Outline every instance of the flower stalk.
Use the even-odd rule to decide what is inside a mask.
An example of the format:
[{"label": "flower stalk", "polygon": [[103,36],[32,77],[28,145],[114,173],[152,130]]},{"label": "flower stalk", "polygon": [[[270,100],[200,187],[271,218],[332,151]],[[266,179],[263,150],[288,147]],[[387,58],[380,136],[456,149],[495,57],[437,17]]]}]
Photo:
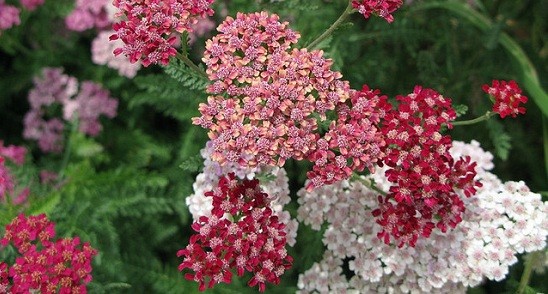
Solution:
[{"label": "flower stalk", "polygon": [[305,47],[309,50],[313,49],[320,43],[331,35],[332,35],[335,30],[348,18],[348,16],[355,12],[353,8],[352,3],[353,2],[349,1],[348,5],[344,11],[334,23],[323,33],[317,38],[308,45]]}]

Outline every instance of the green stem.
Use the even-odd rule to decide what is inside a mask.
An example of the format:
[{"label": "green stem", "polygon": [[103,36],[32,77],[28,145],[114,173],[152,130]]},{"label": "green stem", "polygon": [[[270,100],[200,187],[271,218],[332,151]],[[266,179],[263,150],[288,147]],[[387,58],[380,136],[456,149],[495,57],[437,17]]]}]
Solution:
[{"label": "green stem", "polygon": [[177,52],[176,57],[193,70],[198,74],[206,78],[208,78],[208,76],[205,71],[204,71],[195,64],[186,56],[180,53],[178,53]]},{"label": "green stem", "polygon": [[309,50],[313,49],[320,43],[332,34],[348,17],[348,16],[354,12],[353,6],[351,1],[349,1],[348,5],[345,10],[333,24],[323,33],[317,38],[305,47]]},{"label": "green stem", "polygon": [[548,178],[548,119],[544,116],[542,116],[543,132],[544,157],[545,171]]},{"label": "green stem", "polygon": [[470,120],[458,121],[457,121],[450,123],[454,126],[470,125],[475,124],[480,122],[485,121],[491,118],[495,113],[490,111],[488,111],[483,115],[481,116]]},{"label": "green stem", "polygon": [[516,292],[518,294],[523,294],[525,291],[527,287],[530,280],[533,269],[533,265],[536,259],[540,258],[539,254],[544,254],[544,252],[542,251],[535,251],[537,252],[533,252],[526,256],[524,265],[525,265],[524,271],[521,277],[520,282],[520,283]]},{"label": "green stem", "polygon": [[364,178],[359,175],[355,173],[354,173],[351,178],[352,179],[360,182],[366,186],[377,192],[382,195],[386,197],[387,193],[378,187],[377,187],[375,183],[372,179],[368,179]]},{"label": "green stem", "polygon": [[72,142],[74,139],[75,135],[78,130],[78,118],[76,118],[72,120],[70,133],[68,139],[67,145],[65,146],[65,150],[63,158],[60,169],[59,170],[58,176],[60,180],[63,179],[63,176],[71,156]]},{"label": "green stem", "polygon": [[[544,115],[548,117],[548,95],[544,90],[541,85],[538,78],[535,67],[518,43],[511,38],[508,34],[501,32],[498,41],[502,46],[519,66],[521,70],[521,81],[528,92]],[[438,9],[444,9],[449,11],[458,15],[482,31],[489,31],[493,26],[493,22],[487,17],[464,3],[457,1],[434,1],[415,6],[415,10]]]}]

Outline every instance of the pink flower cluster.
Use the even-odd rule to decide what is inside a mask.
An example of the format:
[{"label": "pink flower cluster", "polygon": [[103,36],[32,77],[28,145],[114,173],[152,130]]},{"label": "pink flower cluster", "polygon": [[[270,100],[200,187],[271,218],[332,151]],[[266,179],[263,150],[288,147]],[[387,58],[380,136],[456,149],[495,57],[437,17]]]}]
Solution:
[{"label": "pink flower cluster", "polygon": [[377,15],[383,18],[390,23],[394,21],[394,18],[391,13],[395,11],[403,4],[403,0],[353,0],[352,3],[353,7],[358,10],[359,13],[363,15],[367,20],[372,14]]},{"label": "pink flower cluster", "polygon": [[354,171],[361,172],[366,168],[373,173],[376,162],[384,155],[381,149],[385,143],[378,126],[385,113],[390,107],[385,96],[379,96],[380,91],[371,89],[366,85],[359,91],[354,91],[350,100],[350,107],[346,104],[337,105],[337,120],[332,122],[327,133],[317,142],[317,150],[308,157],[315,164],[312,171],[308,172],[308,189],[330,184],[350,177]]},{"label": "pink flower cluster", "polygon": [[3,146],[3,141],[0,140],[0,201],[6,201],[6,196],[8,195],[12,197],[13,204],[22,204],[27,198],[30,192],[29,188],[25,188],[20,191],[16,189],[14,180],[12,175],[10,171],[6,165],[5,167],[5,158],[7,158],[11,161],[17,165],[23,165],[26,152],[25,147],[11,145],[7,146]]},{"label": "pink flower cluster", "polygon": [[145,67],[154,64],[160,63],[165,65],[169,62],[169,58],[176,55],[176,51],[172,46],[177,39],[172,33],[182,33],[186,31],[192,31],[192,26],[200,18],[213,15],[213,11],[210,7],[214,0],[153,0],[147,1],[125,0],[114,0],[112,4],[119,9],[116,15],[125,19],[116,23],[112,26],[116,33],[111,36],[111,40],[121,39],[125,44],[122,48],[118,48],[114,51],[115,55],[124,54],[133,62],[140,60]]},{"label": "pink flower cluster", "polygon": [[526,103],[528,100],[527,96],[521,95],[522,91],[514,80],[507,82],[505,81],[493,80],[491,86],[487,85],[487,84],[482,87],[483,91],[490,95],[494,98],[493,112],[498,113],[502,119],[507,116],[515,117],[519,114],[525,114],[526,110],[525,108],[521,106],[521,103]]},{"label": "pink flower cluster", "polygon": [[110,36],[116,32],[112,30],[100,31],[91,44],[92,61],[96,64],[101,65],[106,65],[110,68],[116,69],[120,75],[130,78],[133,78],[141,67],[141,63],[131,63],[127,57],[122,55],[114,56],[113,51],[116,47],[123,46],[122,40],[116,40],[110,41]]},{"label": "pink flower cluster", "polygon": [[111,23],[106,6],[110,5],[110,0],[76,0],[75,7],[73,11],[65,18],[65,23],[68,29],[79,32],[94,28],[98,28],[100,29],[108,27]]},{"label": "pink flower cluster", "polygon": [[206,89],[212,96],[208,97],[208,103],[198,106],[202,116],[193,119],[193,123],[208,129],[214,150],[212,159],[223,164],[230,162],[247,166],[274,165],[282,166],[288,158],[299,160],[306,159],[315,149],[320,136],[317,130],[317,119],[325,119],[327,112],[335,109],[336,105],[344,102],[349,98],[350,90],[348,82],[341,80],[342,75],[330,69],[332,61],[324,58],[322,51],[308,51],[304,49],[291,49],[291,45],[297,42],[300,34],[286,27],[288,23],[280,23],[278,16],[261,12],[248,14],[239,13],[236,18],[228,17],[217,29],[220,33],[207,42],[203,60],[207,67],[207,73],[213,84]]},{"label": "pink flower cluster", "polygon": [[91,260],[98,252],[87,243],[82,243],[78,237],[53,240],[55,233],[54,223],[50,222],[44,214],[37,216],[26,216],[21,214],[6,226],[4,237],[0,240],[0,244],[5,247],[12,244],[20,255],[16,259],[14,264],[10,266],[5,262],[0,262],[0,289],[5,291],[1,293],[29,293],[37,291],[41,293],[87,293],[86,286],[92,279],[91,272]]},{"label": "pink flower cluster", "polygon": [[383,229],[378,235],[388,244],[391,236],[398,241],[399,246],[406,244],[414,245],[420,235],[428,237],[435,226],[445,232],[448,226],[454,228],[462,219],[462,214],[465,208],[457,191],[462,190],[467,197],[473,195],[481,184],[473,179],[476,175],[475,164],[467,156],[456,161],[449,152],[452,143],[450,135],[441,135],[440,130],[443,126],[451,128],[450,121],[455,119],[456,114],[451,105],[451,100],[432,90],[416,86],[412,94],[396,97],[399,105],[385,114],[381,129],[386,142],[384,162],[389,168],[386,172],[387,179],[394,184],[386,196],[379,196],[380,208],[372,212]]},{"label": "pink flower cluster", "polygon": [[20,23],[19,13],[20,13],[19,9],[16,7],[5,3],[5,0],[0,0],[0,35],[3,29],[4,30],[11,28],[12,26],[19,25]]},{"label": "pink flower cluster", "polygon": [[292,257],[288,255],[286,249],[285,225],[280,222],[269,206],[269,195],[261,191],[258,180],[238,180],[232,172],[219,180],[219,186],[205,195],[213,198],[213,208],[209,217],[203,216],[191,226],[198,233],[190,237],[190,244],[176,254],[184,258],[179,267],[180,272],[188,268],[191,272],[185,274],[186,279],[199,282],[200,292],[221,282],[230,283],[232,278],[231,270],[235,269],[238,276],[243,276],[246,270],[254,275],[248,282],[249,287],[259,286],[259,291],[264,292],[267,283],[279,284],[281,275],[292,265]]},{"label": "pink flower cluster", "polygon": [[[31,109],[26,115],[24,121],[25,130],[23,134],[24,138],[37,140],[41,150],[45,152],[60,152],[63,148],[63,138],[64,122],[59,118],[57,113],[49,113],[52,105],[61,105],[63,112],[63,118],[68,121],[77,117],[79,122],[79,131],[95,137],[101,130],[101,125],[98,119],[101,114],[111,118],[116,116],[117,100],[110,97],[109,92],[91,81],[84,81],[79,88],[76,78],[63,74],[62,68],[44,68],[41,75],[34,78],[34,88],[29,93],[28,97]],[[45,116],[53,117],[46,121]]]},{"label": "pink flower cluster", "polygon": [[[0,0],[0,35],[4,29],[5,30],[20,24],[20,18],[19,16],[20,12],[19,8],[15,7],[16,6],[6,4],[4,0]],[[27,10],[31,11],[35,9],[44,3],[44,0],[20,0],[20,4]]]}]

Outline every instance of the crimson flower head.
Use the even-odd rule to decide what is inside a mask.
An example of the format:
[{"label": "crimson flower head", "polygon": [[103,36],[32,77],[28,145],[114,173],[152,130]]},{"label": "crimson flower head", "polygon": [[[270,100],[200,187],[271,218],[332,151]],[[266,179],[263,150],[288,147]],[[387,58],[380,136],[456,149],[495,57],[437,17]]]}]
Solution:
[{"label": "crimson flower head", "polygon": [[125,44],[122,48],[118,48],[113,51],[115,55],[123,54],[129,57],[132,63],[142,60],[143,66],[160,63],[165,65],[169,62],[169,58],[176,55],[176,50],[172,47],[176,41],[175,33],[191,32],[193,24],[200,18],[213,15],[213,11],[210,7],[214,0],[151,0],[147,1],[137,0],[114,0],[113,5],[118,8],[117,17],[122,17],[126,20],[115,23],[112,28],[117,32],[111,36],[111,40],[121,39]]},{"label": "crimson flower head", "polygon": [[292,265],[293,258],[287,254],[285,225],[280,221],[269,206],[269,196],[260,189],[258,180],[238,180],[232,172],[229,175],[221,178],[216,188],[204,195],[213,198],[213,207],[210,217],[203,216],[191,226],[198,233],[190,237],[190,244],[176,254],[184,258],[179,267],[179,271],[191,270],[184,275],[186,279],[198,282],[200,291],[213,287],[217,283],[231,283],[233,269],[239,276],[243,276],[246,271],[254,276],[247,282],[250,287],[258,286],[261,293],[266,289],[266,283],[279,284],[281,275]]},{"label": "crimson flower head", "polygon": [[483,91],[492,96],[495,101],[493,107],[493,111],[499,114],[501,118],[503,118],[509,115],[515,117],[519,114],[525,114],[526,110],[524,107],[520,106],[521,103],[526,103],[528,100],[527,96],[521,95],[522,91],[514,80],[508,82],[501,80],[493,80],[491,86],[486,84],[482,86]]},{"label": "crimson flower head", "polygon": [[371,16],[371,14],[377,15],[383,18],[390,23],[394,21],[394,17],[390,14],[396,10],[403,4],[402,0],[355,0],[351,2],[355,9],[367,19]]},{"label": "crimson flower head", "polygon": [[64,238],[55,240],[55,224],[47,219],[44,214],[36,216],[26,216],[21,214],[6,226],[4,235],[0,242],[0,250],[9,245],[13,246],[19,254],[11,268],[8,263],[0,262],[0,293],[32,293],[36,292],[43,293],[87,293],[86,285],[92,280],[91,260],[98,252],[87,243],[82,243],[78,237],[72,238]]},{"label": "crimson flower head", "polygon": [[469,157],[453,158],[449,152],[452,144],[451,136],[439,133],[442,126],[452,127],[450,122],[457,116],[451,104],[451,99],[446,98],[433,90],[416,86],[413,92],[405,96],[397,96],[398,106],[385,114],[381,129],[385,139],[385,143],[383,163],[388,167],[385,174],[389,182],[393,183],[387,195],[379,196],[379,208],[372,212],[383,229],[377,236],[389,244],[391,236],[397,241],[399,246],[407,245],[414,246],[419,237],[429,237],[435,227],[444,232],[449,228],[453,228],[460,222],[465,208],[459,192],[468,197],[476,193],[476,188],[482,184],[474,180],[476,163],[471,161]]}]

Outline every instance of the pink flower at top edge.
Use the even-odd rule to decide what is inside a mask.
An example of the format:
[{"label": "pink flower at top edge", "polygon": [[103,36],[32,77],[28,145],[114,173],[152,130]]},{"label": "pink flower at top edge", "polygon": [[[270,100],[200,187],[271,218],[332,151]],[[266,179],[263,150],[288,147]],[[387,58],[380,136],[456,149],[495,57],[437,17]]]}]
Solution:
[{"label": "pink flower at top edge", "polygon": [[171,33],[192,32],[192,26],[200,18],[213,15],[213,11],[210,7],[214,0],[191,1],[175,0],[153,0],[144,2],[133,0],[114,0],[113,5],[118,8],[117,16],[126,19],[114,24],[113,29],[117,32],[109,38],[113,40],[121,39],[125,45],[114,50],[115,55],[123,54],[129,57],[130,62],[142,61],[143,66],[147,67],[151,64],[161,64],[165,65],[169,62],[169,58],[176,55],[176,51],[173,47],[176,38]]},{"label": "pink flower at top edge", "polygon": [[111,23],[106,6],[110,5],[111,0],[77,0],[75,8],[65,19],[65,23],[68,29],[81,32],[82,31],[93,28],[98,28],[100,29],[108,27]]},{"label": "pink flower at top edge", "polygon": [[491,86],[486,84],[482,86],[483,91],[490,95],[494,98],[493,112],[497,112],[502,119],[509,115],[515,118],[519,114],[525,114],[526,110],[525,108],[521,106],[521,103],[526,103],[528,100],[527,96],[521,95],[522,91],[514,80],[508,82],[503,80],[493,80]]},{"label": "pink flower at top edge", "polygon": [[394,21],[394,18],[391,13],[395,11],[403,4],[403,0],[353,0],[352,3],[353,7],[358,10],[359,13],[363,15],[367,20],[372,14],[377,15],[383,18],[390,23]]},{"label": "pink flower at top edge", "polygon": [[43,5],[44,1],[45,0],[20,0],[21,5],[28,10],[32,11],[33,10],[37,8],[39,6]]},{"label": "pink flower at top edge", "polygon": [[8,5],[4,3],[4,0],[0,0],[0,33],[1,35],[3,29],[4,30],[11,28],[13,26],[18,25],[20,24],[19,9],[14,6]]}]

